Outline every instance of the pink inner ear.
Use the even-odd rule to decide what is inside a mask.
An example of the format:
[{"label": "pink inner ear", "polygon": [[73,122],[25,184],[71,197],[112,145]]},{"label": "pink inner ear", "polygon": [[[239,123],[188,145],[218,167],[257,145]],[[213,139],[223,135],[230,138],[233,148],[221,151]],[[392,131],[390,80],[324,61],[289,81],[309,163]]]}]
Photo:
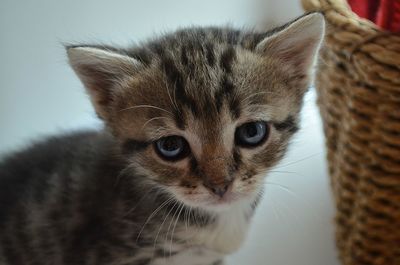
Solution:
[{"label": "pink inner ear", "polygon": [[296,67],[302,68],[301,71],[307,70],[307,68],[311,66],[312,60],[314,55],[313,53],[315,50],[314,45],[315,47],[315,41],[311,40],[313,39],[309,39],[307,40],[303,40],[302,43],[296,44],[292,47],[278,51],[276,54],[277,57],[282,59],[284,61]]},{"label": "pink inner ear", "polygon": [[265,43],[261,43],[259,48],[262,53],[267,56],[278,59],[284,63],[289,65],[293,67],[295,72],[302,74],[307,74],[309,69],[312,65],[319,43],[319,39],[311,37],[300,37],[288,36],[288,34],[282,34],[281,36],[277,36],[270,39],[265,40]]},{"label": "pink inner ear", "polygon": [[92,98],[96,104],[104,106],[108,104],[111,100],[111,87],[113,84],[112,78],[109,73],[106,73],[102,71],[92,67],[88,65],[80,65],[80,71],[81,75],[80,76],[83,80],[88,91]]},{"label": "pink inner ear", "polygon": [[137,60],[119,53],[105,49],[94,47],[74,47],[67,50],[70,62],[71,65],[87,89],[98,112],[102,111],[101,109],[108,106],[113,98],[116,83],[117,83],[124,78],[137,72],[140,64]]},{"label": "pink inner ear", "polygon": [[320,44],[323,38],[324,32],[324,21],[322,15],[312,14],[295,21],[286,28],[265,39],[258,44],[257,47],[258,52],[270,57],[279,59],[280,61],[293,67],[294,71],[300,74],[307,75],[313,63]]}]

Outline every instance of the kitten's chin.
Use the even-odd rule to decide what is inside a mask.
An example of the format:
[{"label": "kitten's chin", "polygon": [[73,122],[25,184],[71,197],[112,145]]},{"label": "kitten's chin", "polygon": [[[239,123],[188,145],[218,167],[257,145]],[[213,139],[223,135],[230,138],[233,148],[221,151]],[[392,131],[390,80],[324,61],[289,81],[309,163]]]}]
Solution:
[{"label": "kitten's chin", "polygon": [[218,200],[205,203],[202,207],[203,209],[214,212],[221,212],[228,211],[233,208],[237,208],[237,205],[251,205],[251,202],[247,200],[238,198],[227,199],[223,198]]},{"label": "kitten's chin", "polygon": [[239,206],[244,207],[253,205],[257,198],[257,194],[245,195],[239,194],[233,193],[226,194],[222,197],[214,196],[209,194],[205,194],[202,196],[198,196],[194,198],[189,196],[177,196],[179,201],[183,202],[187,206],[204,210],[204,211],[217,213],[231,210],[232,208],[236,208]]}]

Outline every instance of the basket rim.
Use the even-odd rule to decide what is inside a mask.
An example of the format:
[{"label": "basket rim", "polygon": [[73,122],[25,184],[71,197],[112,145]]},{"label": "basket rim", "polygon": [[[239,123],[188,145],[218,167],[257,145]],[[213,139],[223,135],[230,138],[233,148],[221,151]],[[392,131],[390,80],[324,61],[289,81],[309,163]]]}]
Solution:
[{"label": "basket rim", "polygon": [[[385,80],[399,80],[392,77],[395,71],[399,71],[400,67],[398,61],[400,58],[400,34],[392,32],[382,29],[368,19],[361,18],[351,10],[347,0],[301,0],[304,9],[309,12],[321,12],[324,16],[327,22],[326,33],[326,43],[331,45],[349,60],[353,60],[356,54],[368,58],[364,60],[363,69],[368,72],[372,72],[375,76],[380,76]],[[388,69],[388,73],[382,73],[382,71],[368,65],[367,59],[373,61],[379,67]],[[399,81],[395,81],[393,85],[397,85]]]},{"label": "basket rim", "polygon": [[371,35],[371,31],[376,32],[373,35],[379,34],[378,35],[395,34],[391,32],[385,30],[377,26],[376,24],[369,20],[358,16],[358,15],[351,10],[351,8],[346,0],[301,0],[302,5],[304,9],[310,12],[322,12],[329,23],[338,24],[327,14],[334,13],[346,19],[348,24],[355,23],[361,26],[357,28],[357,31],[365,32],[366,35]]}]

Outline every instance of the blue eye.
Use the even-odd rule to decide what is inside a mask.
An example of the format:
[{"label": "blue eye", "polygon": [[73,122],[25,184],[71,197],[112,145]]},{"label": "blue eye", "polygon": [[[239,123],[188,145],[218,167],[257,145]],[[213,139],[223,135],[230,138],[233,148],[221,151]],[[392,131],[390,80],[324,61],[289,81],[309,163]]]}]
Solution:
[{"label": "blue eye", "polygon": [[256,121],[258,122],[252,122],[246,123],[237,128],[235,134],[235,140],[236,144],[245,147],[253,147],[261,144],[266,140],[269,133],[269,128],[266,122],[260,121]]},{"label": "blue eye", "polygon": [[166,160],[177,160],[181,159],[185,157],[189,154],[189,146],[187,142],[183,137],[177,136],[168,136],[160,139],[155,142],[155,148],[160,157]]}]

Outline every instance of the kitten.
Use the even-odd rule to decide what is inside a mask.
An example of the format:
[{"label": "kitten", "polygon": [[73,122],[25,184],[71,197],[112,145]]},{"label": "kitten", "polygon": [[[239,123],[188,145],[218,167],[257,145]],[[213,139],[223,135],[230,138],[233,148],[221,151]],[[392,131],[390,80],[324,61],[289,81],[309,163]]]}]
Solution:
[{"label": "kitten", "polygon": [[249,223],[261,194],[265,175],[282,157],[292,136],[297,131],[302,99],[309,85],[311,70],[323,37],[324,23],[322,15],[313,12],[271,32],[261,33],[216,27],[183,29],[128,49],[91,45],[81,45],[66,47],[70,63],[86,88],[98,115],[104,121],[107,130],[84,132],[50,138],[28,149],[6,157],[0,165],[0,265],[103,265],[160,265],[202,265],[221,264],[224,256],[238,250],[245,237]]}]

